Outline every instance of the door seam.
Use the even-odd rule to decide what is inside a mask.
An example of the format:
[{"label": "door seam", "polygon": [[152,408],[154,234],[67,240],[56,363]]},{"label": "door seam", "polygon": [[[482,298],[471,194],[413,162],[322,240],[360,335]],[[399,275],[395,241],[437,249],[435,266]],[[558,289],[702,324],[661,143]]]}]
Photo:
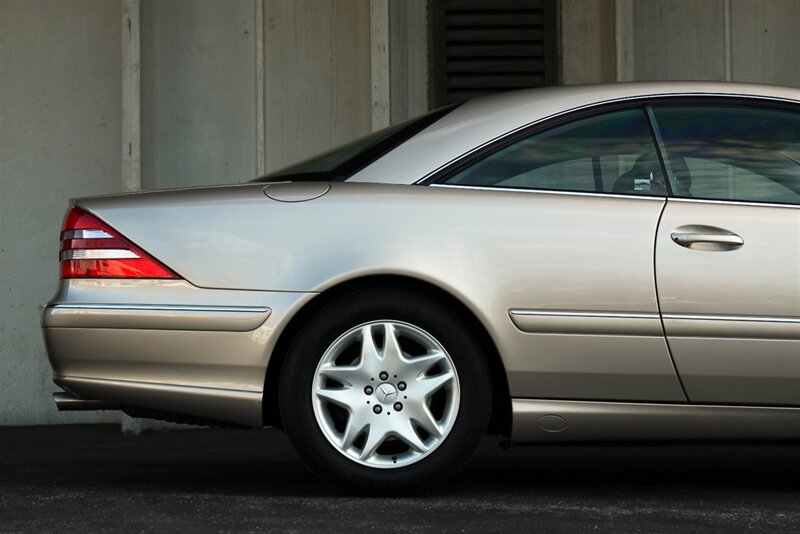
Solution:
[{"label": "door seam", "polygon": [[658,239],[661,223],[666,209],[670,199],[665,199],[664,203],[661,210],[656,227],[653,243],[653,273],[654,287],[659,320],[661,324],[662,333],[668,352],[669,357],[676,377],[682,390],[687,403],[691,402],[681,376],[677,368],[666,331],[663,314],[661,308],[660,296],[658,286],[657,253]]}]

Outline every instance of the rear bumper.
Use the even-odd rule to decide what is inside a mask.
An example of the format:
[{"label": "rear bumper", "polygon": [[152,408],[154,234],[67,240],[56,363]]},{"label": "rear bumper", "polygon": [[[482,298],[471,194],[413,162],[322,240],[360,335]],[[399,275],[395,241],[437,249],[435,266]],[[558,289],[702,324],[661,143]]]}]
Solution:
[{"label": "rear bumper", "polygon": [[48,354],[57,384],[79,399],[88,399],[109,405],[124,405],[189,415],[251,426],[262,425],[263,386],[271,352],[286,322],[314,294],[258,291],[235,291],[200,289],[184,281],[64,280],[57,295],[42,311],[42,325]]}]

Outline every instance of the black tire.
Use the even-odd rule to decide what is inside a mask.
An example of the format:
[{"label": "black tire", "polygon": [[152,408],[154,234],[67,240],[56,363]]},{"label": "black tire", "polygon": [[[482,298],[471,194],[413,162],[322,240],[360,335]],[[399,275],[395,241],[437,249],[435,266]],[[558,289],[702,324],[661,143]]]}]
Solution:
[{"label": "black tire", "polygon": [[[395,494],[426,489],[446,482],[465,465],[484,436],[491,412],[492,388],[489,369],[481,350],[481,341],[465,324],[464,318],[433,299],[402,289],[362,290],[338,299],[328,304],[314,314],[298,334],[290,348],[280,376],[279,393],[279,407],[284,430],[307,466],[323,479],[346,491],[371,495]],[[435,338],[449,353],[457,373],[461,392],[458,412],[450,432],[431,454],[412,464],[392,469],[370,467],[349,459],[328,441],[317,423],[313,410],[312,389],[315,372],[324,352],[339,336],[356,326],[375,320],[401,321],[423,329]]]}]

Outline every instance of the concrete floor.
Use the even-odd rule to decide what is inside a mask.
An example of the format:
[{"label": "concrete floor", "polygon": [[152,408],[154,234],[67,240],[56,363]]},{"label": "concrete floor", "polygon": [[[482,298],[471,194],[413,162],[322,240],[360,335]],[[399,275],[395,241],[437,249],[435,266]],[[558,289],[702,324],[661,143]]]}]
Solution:
[{"label": "concrete floor", "polygon": [[374,499],[344,496],[320,482],[303,467],[284,436],[277,431],[198,430],[144,433],[138,436],[121,435],[117,426],[77,426],[0,428],[0,532],[324,532],[349,533],[377,529],[383,532],[505,532],[520,531],[567,532],[800,532],[800,445],[738,446],[568,447],[517,448],[504,453],[495,439],[487,439],[469,466],[439,493],[410,498]]}]

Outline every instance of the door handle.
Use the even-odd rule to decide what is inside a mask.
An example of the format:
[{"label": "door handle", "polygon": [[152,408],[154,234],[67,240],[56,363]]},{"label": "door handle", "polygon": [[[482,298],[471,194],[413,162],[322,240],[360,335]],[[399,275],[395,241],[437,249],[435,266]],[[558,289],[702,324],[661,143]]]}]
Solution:
[{"label": "door handle", "polygon": [[670,234],[671,239],[678,245],[692,249],[713,251],[730,250],[738,248],[744,244],[744,240],[738,235],[725,230],[713,227],[701,227],[697,226],[691,227],[686,227],[677,229]]},{"label": "door handle", "polygon": [[731,246],[740,246],[744,244],[743,239],[739,236],[734,234],[728,235],[723,235],[696,233],[687,233],[673,232],[670,237],[678,244],[684,246],[689,246],[698,243],[710,243],[721,244]]}]

